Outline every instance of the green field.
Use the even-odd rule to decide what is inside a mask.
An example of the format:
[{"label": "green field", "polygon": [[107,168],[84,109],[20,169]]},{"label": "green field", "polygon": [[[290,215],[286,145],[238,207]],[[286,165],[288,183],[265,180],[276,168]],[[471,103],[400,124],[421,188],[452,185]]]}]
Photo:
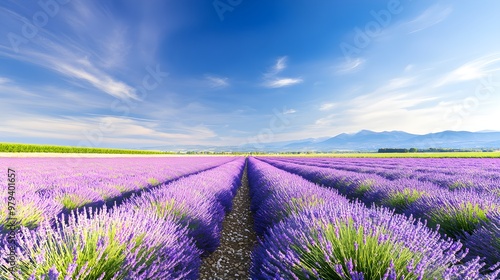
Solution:
[{"label": "green field", "polygon": [[[438,152],[398,153],[379,153],[375,152],[369,153],[358,153],[354,152],[348,153],[269,153],[221,152],[215,153],[211,152],[190,152],[186,154],[221,155],[240,155],[247,156],[251,155],[264,156],[297,157],[329,157],[352,158],[500,158],[500,151],[494,152]],[[64,146],[50,145],[27,144],[9,143],[0,143],[0,153],[82,153],[105,154],[178,154],[174,152],[151,151],[145,150],[119,149]]]},{"label": "green field", "polygon": [[278,156],[301,157],[328,157],[351,158],[500,158],[500,152],[447,152],[425,153],[358,153],[322,153],[300,154],[282,154],[266,155],[269,156]]},{"label": "green field", "polygon": [[26,144],[8,143],[0,143],[0,152],[15,153],[85,153],[108,154],[167,154],[166,152],[156,151],[135,150],[121,149],[98,148],[80,147],[65,146],[47,145]]}]

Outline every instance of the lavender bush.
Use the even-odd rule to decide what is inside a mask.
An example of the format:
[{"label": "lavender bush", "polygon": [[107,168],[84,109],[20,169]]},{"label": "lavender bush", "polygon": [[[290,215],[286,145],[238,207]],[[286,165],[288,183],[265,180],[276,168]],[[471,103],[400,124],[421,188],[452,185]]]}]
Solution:
[{"label": "lavender bush", "polygon": [[[231,209],[232,201],[241,180],[245,159],[233,157],[230,161],[211,169],[173,181],[169,184],[160,184],[152,191],[134,196],[120,205],[115,205],[112,209],[100,208],[96,211],[90,211],[88,207],[80,211],[72,211],[70,216],[62,215],[61,219],[41,220],[34,230],[21,226],[21,234],[16,235],[18,248],[18,270],[11,273],[6,259],[1,258],[0,279],[7,279],[197,279],[201,256],[213,251],[218,246],[222,221],[226,209]],[[0,252],[2,256],[8,253],[6,234],[0,237]],[[51,189],[45,186],[40,195],[56,195],[61,191],[57,188]],[[157,184],[153,180],[149,180],[149,184]],[[79,201],[73,197],[73,201]]]},{"label": "lavender bush", "polygon": [[[72,214],[68,224],[58,222],[55,229],[47,222],[42,223],[36,231],[31,231],[25,227],[21,228],[22,234],[16,235],[19,248],[19,268],[13,275],[7,270],[8,264],[2,261],[0,275],[1,279],[196,279],[198,275],[197,269],[200,263],[199,252],[191,239],[187,237],[185,228],[180,227],[171,219],[160,219],[151,213],[143,213],[119,210],[108,213],[104,210],[88,213]],[[7,252],[7,248],[3,247],[2,255]]]},{"label": "lavender bush", "polygon": [[467,236],[466,244],[471,250],[471,256],[483,256],[485,257],[484,261],[493,266],[496,263],[500,263],[500,210],[499,210],[489,212],[487,215],[488,222],[483,222],[472,234]]},{"label": "lavender bush", "polygon": [[[367,208],[360,203],[348,203],[338,195],[339,200],[330,199],[322,203],[313,203],[269,226],[253,254],[251,271],[253,279],[442,279],[495,279],[500,271],[493,271],[488,275],[483,275],[479,272],[484,266],[477,257],[466,263],[462,262],[468,250],[462,251],[462,243],[449,239],[443,239],[438,232],[429,228],[423,223],[410,217],[395,214],[386,208],[375,207]],[[274,204],[265,201],[274,199],[273,192],[287,192],[287,187],[280,185],[283,180],[293,194],[296,186],[312,184],[297,176],[283,171],[255,159],[249,159],[249,176],[261,179],[250,179],[250,186],[253,192],[252,201],[258,213],[263,208],[281,208],[282,204],[279,198],[287,195],[280,195]]]},{"label": "lavender bush", "polygon": [[[373,159],[373,162],[367,161],[372,159],[342,159],[343,167],[338,164],[333,167],[319,167],[327,165],[323,159],[320,163],[315,163],[316,159],[305,159],[305,164],[298,164],[298,159],[275,159],[266,158],[262,160],[287,171],[298,174],[311,181],[323,184],[325,187],[337,189],[349,198],[358,198],[368,206],[373,204],[386,206],[406,215],[427,220],[429,226],[437,229],[443,234],[465,242],[464,234],[470,234],[482,223],[489,223],[488,213],[499,208],[500,204],[499,196],[493,191],[491,185],[487,188],[476,183],[474,187],[455,188],[450,189],[450,185],[440,186],[430,180],[421,180],[432,174],[445,174],[442,176],[453,176],[462,177],[455,169],[470,175],[471,174],[448,159],[424,159],[431,163],[440,163],[438,167],[427,167],[424,160],[412,161],[415,159]],[[476,175],[484,180],[497,180],[500,176],[491,173],[500,169],[495,163],[500,163],[497,159],[491,159],[487,162],[471,161],[460,160],[459,162],[476,170],[483,175]],[[384,171],[368,172],[372,170],[377,170],[376,164],[386,165],[387,170],[402,167],[421,175],[415,177],[410,172],[407,177],[391,180],[378,176]],[[364,166],[359,169],[366,173],[358,173],[343,169],[356,169],[349,166],[348,160],[358,161]],[[482,248],[470,248],[480,253]],[[362,184],[371,179],[372,185]],[[329,159],[325,161],[335,161],[341,159]],[[411,164],[419,163],[411,169]],[[480,256],[486,259],[489,255]],[[500,189],[500,185],[496,185],[496,189]],[[468,246],[476,246],[471,242]],[[493,262],[487,259],[488,264]]]},{"label": "lavender bush", "polygon": [[[15,195],[17,208],[19,212],[20,224],[31,229],[36,228],[41,221],[52,220],[58,215],[68,213],[72,210],[88,206],[101,206],[105,204],[112,206],[114,202],[119,202],[128,194],[136,193],[154,186],[171,181],[177,178],[209,169],[234,160],[234,158],[226,157],[174,157],[144,158],[140,157],[132,160],[125,158],[78,158],[79,166],[70,165],[72,159],[56,158],[12,158],[7,162],[3,160],[0,166],[5,169],[13,167],[18,175]],[[4,232],[4,224],[6,220],[7,203],[0,203],[0,232]],[[0,201],[5,201],[7,193],[0,193]],[[0,179],[6,182],[6,173],[0,173]]]},{"label": "lavender bush", "polygon": [[461,237],[465,232],[472,233],[481,222],[489,222],[487,214],[492,211],[500,209],[500,204],[497,203],[495,197],[491,195],[482,194],[472,191],[467,190],[452,192],[442,190],[434,195],[423,197],[406,210],[406,214],[412,214],[415,216],[427,219],[431,227],[436,227],[438,224],[441,232],[453,237]]}]

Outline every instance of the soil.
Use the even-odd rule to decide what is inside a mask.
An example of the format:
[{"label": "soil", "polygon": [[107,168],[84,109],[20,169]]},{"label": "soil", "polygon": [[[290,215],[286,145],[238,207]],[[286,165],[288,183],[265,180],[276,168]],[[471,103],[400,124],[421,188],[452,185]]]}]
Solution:
[{"label": "soil", "polygon": [[247,174],[247,168],[245,168],[242,180],[242,184],[237,193],[233,201],[233,210],[227,214],[223,223],[223,228],[221,240],[221,244],[215,252],[203,259],[203,263],[200,269],[200,279],[206,280],[211,279],[221,279],[225,280],[238,279],[250,279],[249,272],[251,261],[251,253],[254,247],[257,243],[257,238],[253,228],[253,219],[250,207],[250,201],[249,188]]}]

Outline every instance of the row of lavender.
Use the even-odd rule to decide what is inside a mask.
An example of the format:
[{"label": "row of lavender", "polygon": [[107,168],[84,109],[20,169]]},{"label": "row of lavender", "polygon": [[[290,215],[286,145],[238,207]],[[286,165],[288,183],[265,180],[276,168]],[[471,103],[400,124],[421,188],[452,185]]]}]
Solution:
[{"label": "row of lavender", "polygon": [[[414,171],[428,172],[432,172],[437,169],[450,174],[457,174],[470,171],[471,169],[478,170],[476,169],[494,173],[499,171],[500,168],[497,164],[499,159],[491,158],[486,159],[464,158],[391,158],[334,158],[281,158],[286,159],[304,162],[319,163],[332,164],[330,163],[349,164],[354,163],[358,166],[365,167],[374,167],[387,168],[385,169],[396,167],[399,169],[410,168]],[[445,163],[451,163],[453,164],[451,166]]]},{"label": "row of lavender", "polygon": [[248,160],[248,172],[256,231],[261,236],[259,244],[253,254],[251,273],[252,279],[496,279],[500,271],[492,271],[489,275],[481,274],[480,270],[485,267],[477,258],[465,263],[462,261],[467,251],[462,251],[462,243],[449,239],[444,239],[435,231],[428,228],[425,224],[403,215],[396,214],[384,207],[376,207],[368,208],[358,202],[351,203],[334,190],[323,188],[296,175],[287,172],[254,158]]},{"label": "row of lavender", "polygon": [[390,180],[405,179],[415,179],[421,181],[434,183],[442,187],[450,190],[463,189],[472,189],[496,194],[500,198],[500,159],[451,159],[435,158],[431,159],[411,158],[391,158],[371,159],[367,158],[351,159],[341,158],[307,159],[282,158],[281,160],[296,163],[321,167],[331,168],[362,173],[376,174]]},{"label": "row of lavender", "polygon": [[[132,194],[175,179],[220,165],[233,159],[228,157],[214,157],[210,158],[194,157],[171,157],[153,158],[80,158],[78,166],[72,165],[66,158],[14,158],[0,162],[0,168],[6,171],[8,167],[16,170],[17,178],[15,190],[15,207],[19,224],[31,228],[37,227],[40,222],[85,206],[101,206],[106,203],[110,205]],[[0,192],[0,232],[2,232],[7,220],[7,205],[8,191]],[[7,172],[0,172],[0,178],[1,182],[7,182]]]},{"label": "row of lavender", "polygon": [[490,266],[500,261],[500,202],[494,194],[469,189],[452,191],[438,186],[429,182],[424,182],[412,179],[389,180],[374,174],[360,173],[329,168],[298,164],[276,159],[267,158],[263,160],[279,168],[299,175],[312,182],[336,189],[342,194],[352,199],[359,199],[367,205],[375,204],[391,208],[399,213],[418,218],[425,219],[430,227],[438,229],[442,233],[464,242],[471,251],[470,256],[481,256]]},{"label": "row of lavender", "polygon": [[[73,211],[66,223],[59,218],[53,226],[47,221],[43,221],[37,229],[31,230],[25,227],[21,228],[22,234],[15,236],[18,248],[17,268],[11,273],[7,260],[0,258],[0,279],[193,279],[197,279],[202,256],[214,251],[220,242],[220,231],[225,212],[232,208],[232,200],[240,183],[244,165],[244,158],[239,158],[215,168],[162,185],[149,192],[134,196],[126,200],[119,206],[110,209],[102,208],[96,211],[87,210],[81,214]],[[0,252],[3,257],[8,253],[7,241],[4,235]]]}]

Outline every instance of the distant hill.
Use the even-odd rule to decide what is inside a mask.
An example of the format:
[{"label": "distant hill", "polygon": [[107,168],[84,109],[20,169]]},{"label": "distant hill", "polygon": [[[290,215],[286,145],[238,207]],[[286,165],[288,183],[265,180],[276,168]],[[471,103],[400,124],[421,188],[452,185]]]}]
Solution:
[{"label": "distant hill", "polygon": [[[399,145],[417,136],[415,135],[400,131],[385,132],[375,132],[367,130],[363,130],[355,134],[341,134],[320,143],[316,146],[320,150],[345,149],[352,150],[375,150],[381,147],[393,147],[393,145]],[[402,147],[407,147],[403,145]]]},{"label": "distant hill", "polygon": [[493,149],[500,149],[500,132],[494,131],[469,132],[467,131],[446,131],[421,135],[413,134],[401,131],[390,131],[376,132],[368,130],[362,130],[353,134],[343,133],[330,138],[313,138],[291,141],[249,144],[237,146],[204,146],[200,145],[192,146],[179,145],[171,146],[153,147],[157,150],[180,151],[212,151],[217,152],[224,151],[247,152],[251,151],[274,152],[313,151],[323,152],[334,151],[375,151],[381,148],[415,148],[419,149],[440,148],[463,149],[488,148]]},{"label": "distant hill", "polygon": [[421,135],[417,135],[399,131],[392,131],[376,132],[365,130],[352,134],[341,134],[319,143],[315,146],[317,151],[346,150],[359,150],[363,151],[370,150],[376,150],[380,148],[416,148],[420,149],[437,148],[468,149],[479,148],[500,148],[500,132],[478,132],[456,131],[446,131]]}]

